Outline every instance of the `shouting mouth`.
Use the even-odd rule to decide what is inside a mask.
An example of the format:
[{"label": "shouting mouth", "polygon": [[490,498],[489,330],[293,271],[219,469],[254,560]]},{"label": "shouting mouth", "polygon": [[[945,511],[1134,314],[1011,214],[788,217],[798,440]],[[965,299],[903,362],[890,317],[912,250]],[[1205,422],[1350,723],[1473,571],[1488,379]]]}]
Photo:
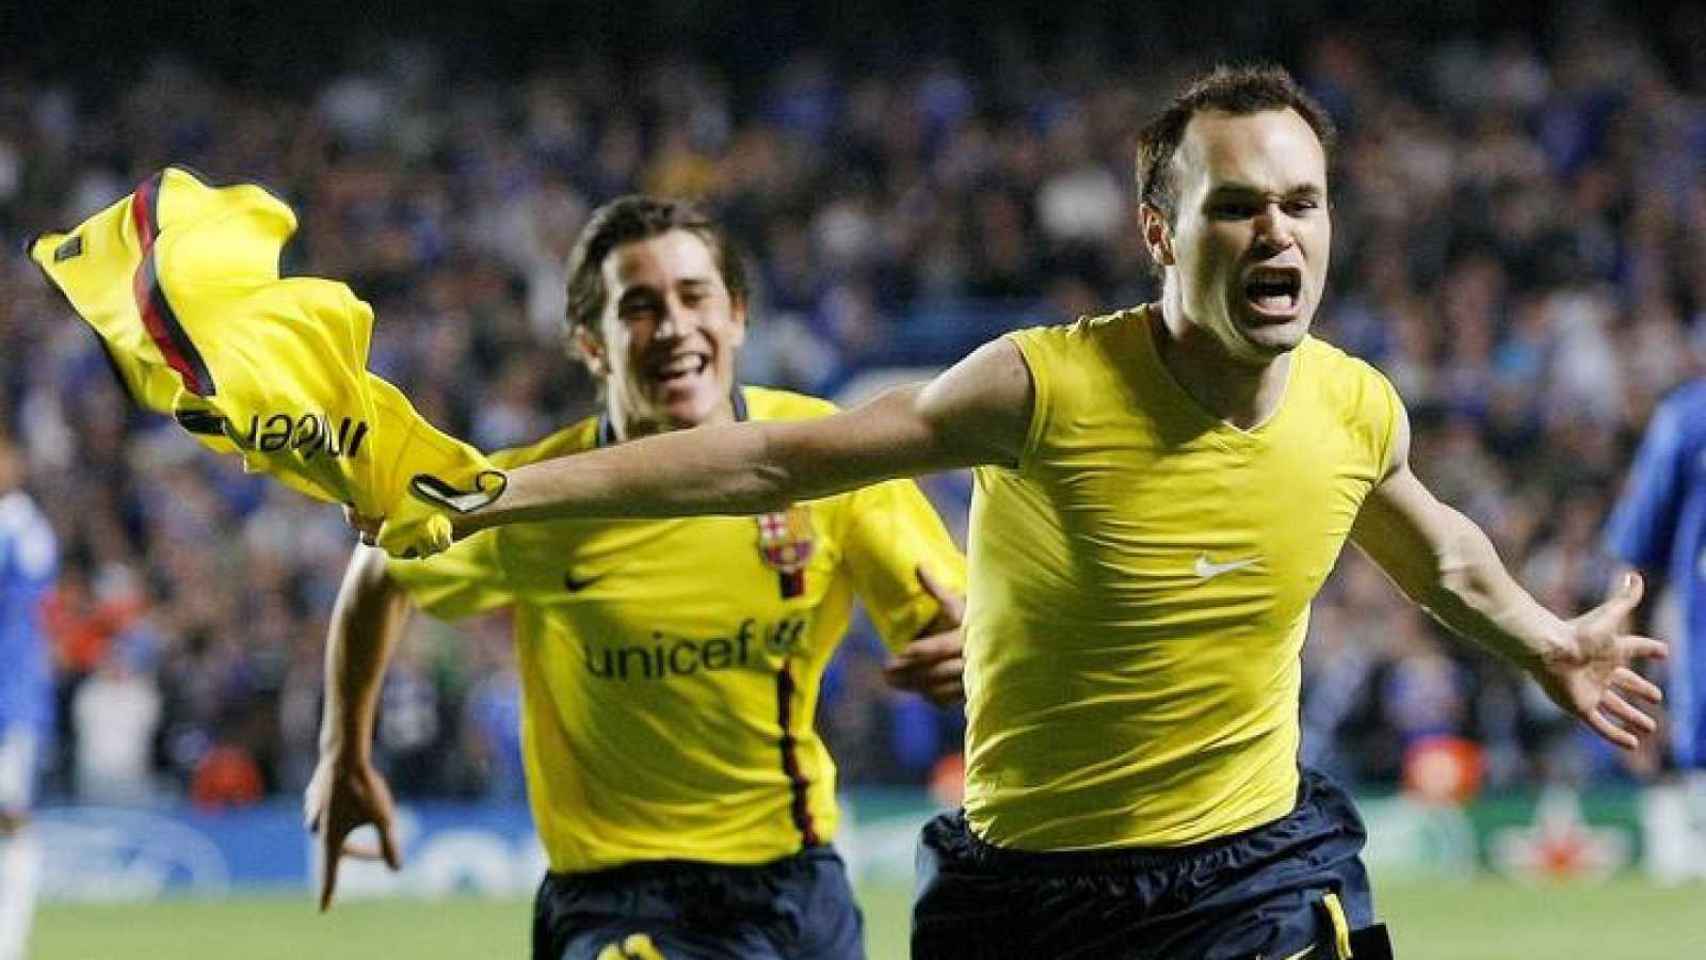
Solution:
[{"label": "shouting mouth", "polygon": [[1245,275],[1243,291],[1247,305],[1256,316],[1278,320],[1290,319],[1297,314],[1301,299],[1303,277],[1300,269],[1293,267],[1257,267]]}]

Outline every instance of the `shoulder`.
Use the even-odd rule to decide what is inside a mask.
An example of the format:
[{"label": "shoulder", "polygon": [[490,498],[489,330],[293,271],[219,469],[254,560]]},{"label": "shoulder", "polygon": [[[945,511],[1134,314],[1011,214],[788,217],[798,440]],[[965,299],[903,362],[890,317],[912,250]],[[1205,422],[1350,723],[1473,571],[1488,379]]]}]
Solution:
[{"label": "shoulder", "polygon": [[1339,424],[1358,440],[1359,445],[1378,466],[1378,475],[1384,477],[1397,466],[1407,462],[1409,454],[1409,432],[1407,415],[1400,395],[1389,379],[1371,363],[1313,337],[1308,337],[1300,349],[1309,388],[1313,393],[1313,406],[1319,425]]},{"label": "shoulder", "polygon": [[490,455],[492,463],[501,469],[511,469],[525,465],[589,450],[597,445],[598,417],[592,415],[553,433],[533,444],[500,450]]},{"label": "shoulder", "polygon": [[1147,307],[1139,306],[1107,314],[1081,317],[1066,323],[1030,327],[1010,332],[1002,338],[1017,347],[1023,362],[1043,393],[1054,394],[1054,386],[1082,388],[1079,392],[1101,393],[1103,389],[1098,378],[1104,376],[1123,377],[1133,355],[1148,348]]},{"label": "shoulder", "polygon": [[1083,315],[1069,322],[1031,326],[1010,332],[1005,336],[1024,349],[1033,345],[1046,348],[1069,349],[1114,341],[1132,334],[1144,317],[1145,307],[1140,306],[1100,315]]},{"label": "shoulder", "polygon": [[1699,424],[1706,429],[1706,377],[1690,381],[1676,389],[1662,400],[1657,413],[1677,418],[1681,422]]},{"label": "shoulder", "polygon": [[1646,446],[1672,450],[1680,456],[1693,449],[1706,448],[1706,378],[1692,381],[1674,390],[1658,403],[1646,428],[1643,442]]},{"label": "shoulder", "polygon": [[743,385],[740,389],[742,397],[747,405],[748,417],[753,420],[791,420],[810,419],[828,416],[838,412],[839,407],[829,400],[790,391],[758,386]]},{"label": "shoulder", "polygon": [[1370,401],[1385,405],[1397,400],[1396,389],[1382,372],[1371,363],[1313,336],[1308,336],[1300,348],[1303,361],[1310,366],[1312,383],[1327,396],[1342,402],[1354,405]]},{"label": "shoulder", "polygon": [[57,559],[57,541],[48,521],[27,494],[19,490],[0,496],[0,567],[4,567],[4,552],[10,551],[19,571],[31,577],[44,578],[51,575]]}]

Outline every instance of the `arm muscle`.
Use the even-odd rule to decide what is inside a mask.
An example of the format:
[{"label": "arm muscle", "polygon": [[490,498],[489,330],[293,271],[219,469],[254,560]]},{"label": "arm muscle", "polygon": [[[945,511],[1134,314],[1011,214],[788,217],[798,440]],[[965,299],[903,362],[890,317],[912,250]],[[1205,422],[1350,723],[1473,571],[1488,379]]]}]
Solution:
[{"label": "arm muscle", "polygon": [[1032,391],[1029,373],[1016,346],[1004,339],[989,343],[929,383],[893,388],[856,408],[824,418],[798,421],[760,421],[683,430],[511,470],[507,490],[489,508],[456,519],[458,535],[500,523],[567,517],[656,517],[719,513],[756,513],[889,479],[988,463],[1015,464],[1029,426]]}]

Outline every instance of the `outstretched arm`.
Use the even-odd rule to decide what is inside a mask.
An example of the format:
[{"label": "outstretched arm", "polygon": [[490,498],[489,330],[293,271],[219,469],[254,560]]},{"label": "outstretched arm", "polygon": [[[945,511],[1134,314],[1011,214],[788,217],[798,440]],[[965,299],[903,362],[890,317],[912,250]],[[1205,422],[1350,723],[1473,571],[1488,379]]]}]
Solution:
[{"label": "outstretched arm", "polygon": [[820,420],[751,422],[683,430],[510,470],[505,491],[491,506],[453,518],[457,537],[497,524],[567,517],[645,517],[758,513],[888,479],[984,464],[1016,464],[1029,425],[1033,386],[1020,351],[1009,340],[999,339],[985,345],[929,383],[893,388],[859,407]]},{"label": "outstretched arm", "polygon": [[1631,700],[1657,703],[1661,691],[1630,668],[1636,660],[1665,656],[1666,645],[1652,639],[1622,633],[1622,623],[1641,598],[1640,576],[1631,573],[1599,607],[1567,621],[1542,606],[1510,576],[1485,533],[1467,517],[1437,500],[1412,473],[1407,460],[1409,433],[1407,422],[1401,428],[1392,472],[1370,493],[1352,530],[1352,540],[1412,598],[1453,631],[1499,654],[1529,673],[1558,705],[1579,718],[1612,744],[1632,750],[1657,729],[1654,719]]}]

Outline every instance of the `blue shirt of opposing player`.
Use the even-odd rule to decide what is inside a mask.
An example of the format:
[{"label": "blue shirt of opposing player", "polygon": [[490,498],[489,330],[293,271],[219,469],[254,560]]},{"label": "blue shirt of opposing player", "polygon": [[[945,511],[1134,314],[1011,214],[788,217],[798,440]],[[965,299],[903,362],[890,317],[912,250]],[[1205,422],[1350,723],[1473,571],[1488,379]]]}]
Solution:
[{"label": "blue shirt of opposing player", "polygon": [[52,735],[52,683],[46,636],[40,617],[41,604],[57,573],[57,543],[48,523],[21,486],[23,473],[22,457],[6,435],[0,433],[0,838],[22,824],[32,800],[36,759]]},{"label": "blue shirt of opposing player", "polygon": [[1607,551],[1623,563],[1660,576],[1674,592],[1682,613],[1681,638],[1670,668],[1669,691],[1672,746],[1676,765],[1689,769],[1706,767],[1706,379],[1697,380],[1672,393],[1656,410],[1628,476],[1626,486],[1607,526]]}]

